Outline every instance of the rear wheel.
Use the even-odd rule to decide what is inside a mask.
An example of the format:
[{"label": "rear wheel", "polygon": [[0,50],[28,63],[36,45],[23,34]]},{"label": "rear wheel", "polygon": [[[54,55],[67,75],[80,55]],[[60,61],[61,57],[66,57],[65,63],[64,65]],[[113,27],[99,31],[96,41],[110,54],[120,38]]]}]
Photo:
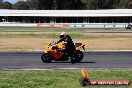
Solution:
[{"label": "rear wheel", "polygon": [[74,55],[71,59],[71,62],[75,63],[79,63],[83,58],[84,57],[83,52],[78,50],[79,51],[75,51]]},{"label": "rear wheel", "polygon": [[52,56],[48,53],[44,53],[41,57],[42,61],[45,63],[50,63],[52,60]]}]

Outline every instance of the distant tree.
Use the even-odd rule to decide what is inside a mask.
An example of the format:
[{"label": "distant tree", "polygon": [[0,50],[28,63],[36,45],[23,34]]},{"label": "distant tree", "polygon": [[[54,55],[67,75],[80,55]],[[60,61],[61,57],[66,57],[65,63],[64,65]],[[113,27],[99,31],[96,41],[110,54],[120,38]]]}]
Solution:
[{"label": "distant tree", "polygon": [[12,3],[11,3],[7,1],[3,2],[0,2],[0,9],[12,9]]},{"label": "distant tree", "polygon": [[[92,9],[117,9],[115,8],[120,9],[127,8],[132,9],[132,0],[26,0],[25,2],[21,1],[18,1],[18,2],[14,4],[15,9],[26,9],[41,10],[77,10]],[[3,0],[0,0],[1,3],[0,4],[0,8],[3,8],[3,4]]]},{"label": "distant tree", "polygon": [[4,9],[12,9],[12,3],[11,3],[7,1],[5,1],[4,4]]},{"label": "distant tree", "polygon": [[63,10],[78,9],[86,9],[86,5],[87,6],[85,2],[83,1],[85,0],[27,0],[27,2],[30,7],[30,9],[34,9],[47,10],[52,10],[50,9],[54,10],[56,9],[59,10]]},{"label": "distant tree", "polygon": [[58,9],[63,10],[75,10],[88,9],[86,8],[87,6],[84,0],[55,0],[57,1],[57,5]]},{"label": "distant tree", "polygon": [[113,8],[113,9],[117,9],[118,7],[118,3],[119,5],[120,0],[113,0],[113,6],[112,4]]},{"label": "distant tree", "polygon": [[85,0],[86,8],[89,9],[98,9],[97,2],[96,0]]},{"label": "distant tree", "polygon": [[118,4],[118,7],[116,8],[125,9],[126,5],[126,0],[120,0]]},{"label": "distant tree", "polygon": [[[27,2],[29,6],[30,9],[41,10],[48,10],[52,9],[53,5],[53,1],[55,0],[27,0]],[[53,7],[53,9],[54,9],[54,8]]]},{"label": "distant tree", "polygon": [[17,2],[13,5],[14,10],[15,9],[24,10],[30,9],[29,8],[28,4],[24,1],[19,1]]},{"label": "distant tree", "polygon": [[27,5],[28,3],[29,9],[39,10],[38,9],[42,7],[38,4],[40,4],[39,0],[27,0]]},{"label": "distant tree", "polygon": [[0,0],[0,2],[3,2],[5,0]]},{"label": "distant tree", "polygon": [[120,0],[118,4],[118,7],[116,8],[121,9],[126,9],[124,8],[132,9],[132,1],[130,0]]},{"label": "distant tree", "polygon": [[[72,5],[74,10],[75,9],[75,10],[82,10],[82,9],[87,9],[87,6],[86,3],[83,2],[82,0],[74,0],[74,4]],[[74,6],[73,5],[74,5]]]},{"label": "distant tree", "polygon": [[68,10],[73,8],[72,5],[74,4],[74,0],[56,0],[57,5],[56,3],[57,7],[56,5],[57,9],[64,10]]},{"label": "distant tree", "polygon": [[3,8],[4,3],[1,1],[0,2],[0,9],[4,9]]},{"label": "distant tree", "polygon": [[130,2],[129,2],[126,8],[131,9],[132,9],[132,1]]},{"label": "distant tree", "polygon": [[56,0],[39,0],[39,9],[46,10],[57,9],[56,4],[57,4]]},{"label": "distant tree", "polygon": [[115,1],[117,0],[95,0],[97,1],[97,5],[99,9],[113,9],[114,7]]}]

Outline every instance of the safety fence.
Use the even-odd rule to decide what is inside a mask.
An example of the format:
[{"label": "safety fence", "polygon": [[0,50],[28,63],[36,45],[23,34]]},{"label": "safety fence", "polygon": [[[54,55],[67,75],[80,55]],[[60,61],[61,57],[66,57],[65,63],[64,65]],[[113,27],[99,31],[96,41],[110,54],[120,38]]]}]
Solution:
[{"label": "safety fence", "polygon": [[0,23],[0,27],[56,27],[71,28],[126,28],[128,25],[128,23]]}]

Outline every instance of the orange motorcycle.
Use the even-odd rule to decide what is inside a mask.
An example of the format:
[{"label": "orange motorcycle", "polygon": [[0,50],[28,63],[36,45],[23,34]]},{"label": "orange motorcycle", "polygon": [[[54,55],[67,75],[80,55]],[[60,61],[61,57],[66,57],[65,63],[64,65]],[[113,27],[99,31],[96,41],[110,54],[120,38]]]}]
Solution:
[{"label": "orange motorcycle", "polygon": [[44,53],[41,57],[42,61],[45,63],[50,63],[52,60],[57,61],[64,61],[71,60],[72,63],[77,63],[81,61],[83,59],[84,55],[82,51],[80,50],[81,48],[84,49],[85,52],[85,50],[84,46],[86,46],[82,43],[75,43],[75,51],[74,49],[73,54],[70,55],[66,52],[61,51],[61,49],[65,48],[65,43],[63,42],[58,43],[58,44],[55,42],[51,42],[47,47],[46,52],[44,52]]}]

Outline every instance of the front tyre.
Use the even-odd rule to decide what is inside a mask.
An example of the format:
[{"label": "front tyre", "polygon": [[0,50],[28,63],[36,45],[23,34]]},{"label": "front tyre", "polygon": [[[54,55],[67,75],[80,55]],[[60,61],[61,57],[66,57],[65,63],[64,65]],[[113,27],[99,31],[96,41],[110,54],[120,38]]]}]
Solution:
[{"label": "front tyre", "polygon": [[45,63],[50,63],[52,60],[52,56],[48,53],[44,53],[41,57],[42,61]]}]

